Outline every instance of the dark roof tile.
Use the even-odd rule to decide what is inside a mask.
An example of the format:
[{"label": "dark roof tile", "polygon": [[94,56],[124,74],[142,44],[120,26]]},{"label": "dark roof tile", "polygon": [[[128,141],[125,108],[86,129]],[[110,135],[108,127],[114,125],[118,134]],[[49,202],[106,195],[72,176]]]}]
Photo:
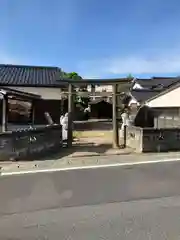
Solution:
[{"label": "dark roof tile", "polygon": [[131,94],[137,101],[141,103],[142,102],[144,102],[153,97],[157,95],[163,91],[160,90],[133,90],[132,89]]},{"label": "dark roof tile", "polygon": [[60,68],[56,67],[33,66],[17,65],[16,65],[0,64],[0,85],[13,86],[18,86],[16,85],[23,86],[39,86],[50,87],[62,85],[61,81],[56,81],[60,79],[61,79],[61,75],[62,73]]},{"label": "dark roof tile", "polygon": [[172,85],[178,83],[176,82],[180,82],[180,77],[152,77],[154,78],[146,79],[138,79],[137,77],[136,82],[139,84],[144,88],[152,89],[153,88],[160,86],[162,86],[162,88],[166,88],[171,86]]}]

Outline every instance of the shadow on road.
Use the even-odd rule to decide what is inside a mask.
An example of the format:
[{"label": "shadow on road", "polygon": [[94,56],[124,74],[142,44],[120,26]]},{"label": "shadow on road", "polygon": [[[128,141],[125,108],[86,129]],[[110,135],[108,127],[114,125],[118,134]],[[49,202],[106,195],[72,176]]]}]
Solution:
[{"label": "shadow on road", "polygon": [[70,148],[65,148],[67,147],[62,148],[60,152],[56,153],[51,152],[48,156],[44,156],[36,160],[42,161],[47,160],[54,160],[70,156],[74,155],[73,156],[75,157],[77,152],[77,156],[78,158],[81,154],[82,158],[84,154],[85,157],[87,154],[91,156],[103,155],[104,154],[109,150],[112,149],[112,144],[101,144],[95,145],[95,143],[91,142],[87,143],[74,143],[72,147]]}]

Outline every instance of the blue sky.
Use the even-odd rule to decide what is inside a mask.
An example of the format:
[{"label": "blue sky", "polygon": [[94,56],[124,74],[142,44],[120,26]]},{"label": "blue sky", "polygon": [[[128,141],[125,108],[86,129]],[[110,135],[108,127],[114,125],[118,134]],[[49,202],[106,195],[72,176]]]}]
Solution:
[{"label": "blue sky", "polygon": [[86,0],[1,0],[0,15],[0,63],[58,66],[65,71],[76,71],[84,77],[100,78],[117,77],[125,76],[130,73],[136,76],[142,77],[151,76],[167,76],[180,75],[180,1],[178,0]]}]

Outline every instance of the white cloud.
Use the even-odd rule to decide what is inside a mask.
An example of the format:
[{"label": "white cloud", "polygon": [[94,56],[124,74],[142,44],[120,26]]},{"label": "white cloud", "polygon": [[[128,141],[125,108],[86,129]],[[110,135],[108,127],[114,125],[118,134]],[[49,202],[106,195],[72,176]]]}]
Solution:
[{"label": "white cloud", "polygon": [[143,56],[137,55],[131,55],[123,57],[119,57],[106,59],[102,59],[93,61],[89,61],[82,63],[79,67],[79,72],[86,77],[104,77],[108,75],[115,75],[117,74],[122,75],[126,75],[130,73],[135,75],[136,74],[140,75],[141,74],[165,74],[180,73],[180,51],[178,48],[178,50],[158,55],[151,57],[147,55],[141,55]]},{"label": "white cloud", "polygon": [[132,57],[121,59],[114,59],[109,65],[107,69],[109,73],[116,74],[124,74],[129,73],[138,74],[165,73],[167,73],[180,72],[180,55],[178,56],[165,58],[167,57],[163,57],[152,59],[148,59],[141,57]]}]

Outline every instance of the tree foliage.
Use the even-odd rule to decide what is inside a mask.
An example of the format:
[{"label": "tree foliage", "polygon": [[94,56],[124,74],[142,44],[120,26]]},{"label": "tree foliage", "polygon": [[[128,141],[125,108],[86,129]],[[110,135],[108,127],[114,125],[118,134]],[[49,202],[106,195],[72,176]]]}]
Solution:
[{"label": "tree foliage", "polygon": [[63,77],[66,79],[80,80],[82,80],[82,77],[78,75],[79,74],[75,72],[71,72],[69,73],[63,72]]},{"label": "tree foliage", "polygon": [[128,74],[127,77],[129,79],[133,79],[134,78],[132,74]]},{"label": "tree foliage", "polygon": [[[89,103],[90,99],[89,97],[84,97],[79,95],[78,92],[78,91],[81,92],[87,92],[87,86],[82,84],[81,86],[80,84],[80,86],[75,84],[74,86],[78,89],[77,94],[75,96],[75,101],[76,105],[81,105],[83,107],[87,107],[88,103]],[[78,80],[82,80],[83,83],[83,79],[78,73],[74,72],[70,72],[70,73],[63,72],[63,78],[67,79]]]}]

